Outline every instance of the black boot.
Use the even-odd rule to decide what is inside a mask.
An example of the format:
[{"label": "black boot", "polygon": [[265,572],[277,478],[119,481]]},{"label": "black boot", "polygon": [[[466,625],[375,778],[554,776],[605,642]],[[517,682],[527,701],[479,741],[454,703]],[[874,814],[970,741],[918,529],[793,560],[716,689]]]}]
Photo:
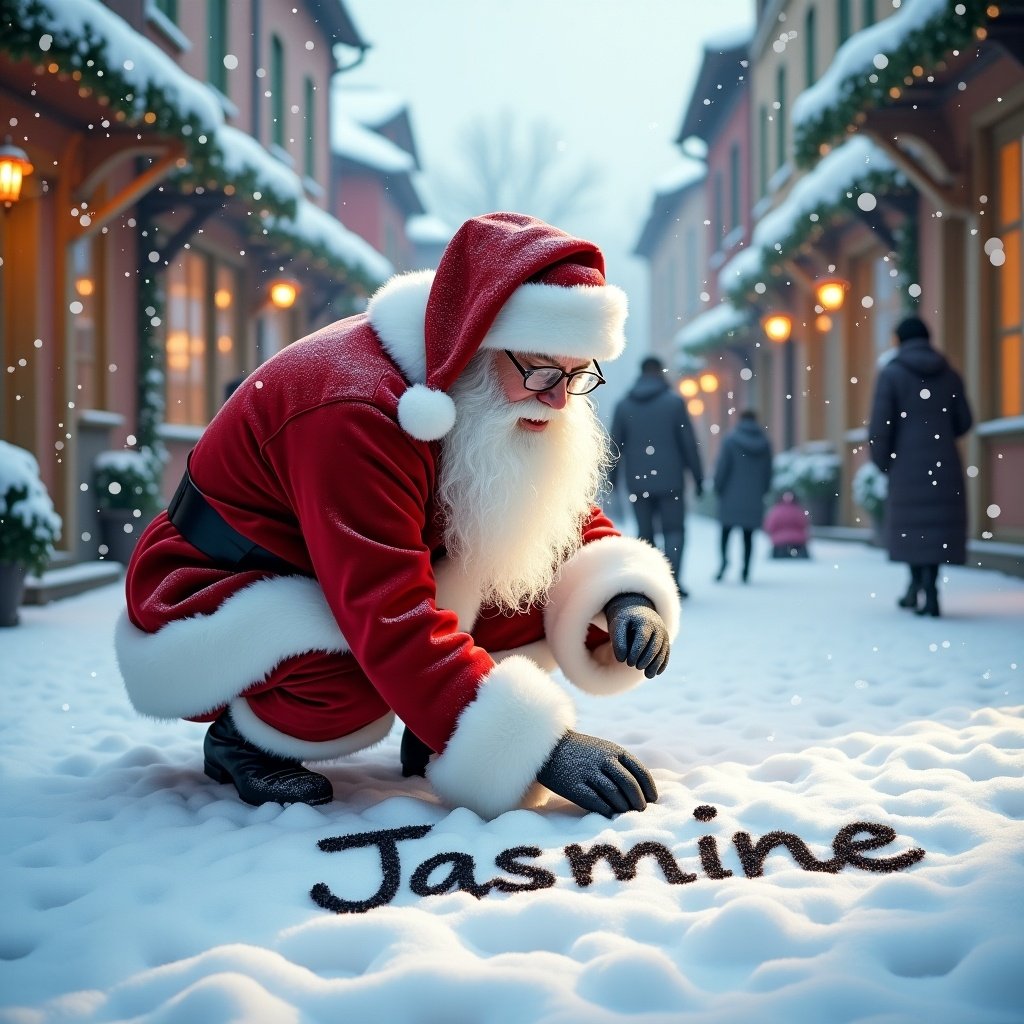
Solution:
[{"label": "black boot", "polygon": [[938,566],[929,565],[922,567],[920,579],[924,600],[923,604],[915,610],[918,615],[926,615],[939,618],[940,614],[937,592]]},{"label": "black boot", "polygon": [[233,782],[243,801],[256,806],[269,802],[321,805],[333,800],[333,789],[326,778],[303,767],[299,762],[263,751],[245,739],[234,726],[229,712],[225,711],[208,729],[204,742],[204,774],[221,783]]},{"label": "black boot", "polygon": [[718,572],[715,577],[715,581],[718,582],[722,581],[723,578],[727,569],[727,563],[723,561]]},{"label": "black boot", "polygon": [[919,598],[922,589],[921,570],[921,566],[910,566],[911,576],[911,581],[906,592],[897,602],[898,606],[902,608],[916,609],[918,604]]}]

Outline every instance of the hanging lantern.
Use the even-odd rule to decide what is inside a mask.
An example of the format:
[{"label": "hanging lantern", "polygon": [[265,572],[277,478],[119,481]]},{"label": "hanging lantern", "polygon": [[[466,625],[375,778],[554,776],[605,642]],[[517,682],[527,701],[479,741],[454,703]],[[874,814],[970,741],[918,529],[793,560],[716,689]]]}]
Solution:
[{"label": "hanging lantern", "polygon": [[762,328],[767,338],[772,341],[778,343],[786,342],[790,336],[792,328],[792,320],[790,316],[784,313],[772,313],[761,319]]},{"label": "hanging lantern", "polygon": [[0,149],[0,199],[8,208],[19,200],[21,192],[23,177],[33,171],[33,167],[25,151],[13,144],[9,135]]},{"label": "hanging lantern", "polygon": [[820,279],[815,285],[815,293],[817,301],[824,311],[829,312],[837,311],[843,306],[846,292],[849,287],[849,282],[837,277]]}]

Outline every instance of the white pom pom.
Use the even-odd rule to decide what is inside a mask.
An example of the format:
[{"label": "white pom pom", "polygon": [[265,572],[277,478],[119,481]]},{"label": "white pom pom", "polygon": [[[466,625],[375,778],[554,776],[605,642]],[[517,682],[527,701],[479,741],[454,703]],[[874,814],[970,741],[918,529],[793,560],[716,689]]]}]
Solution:
[{"label": "white pom pom", "polygon": [[436,440],[446,435],[455,423],[456,413],[454,402],[446,393],[431,389],[421,384],[414,384],[400,398],[398,406],[398,418],[402,429],[419,440],[426,441]]}]

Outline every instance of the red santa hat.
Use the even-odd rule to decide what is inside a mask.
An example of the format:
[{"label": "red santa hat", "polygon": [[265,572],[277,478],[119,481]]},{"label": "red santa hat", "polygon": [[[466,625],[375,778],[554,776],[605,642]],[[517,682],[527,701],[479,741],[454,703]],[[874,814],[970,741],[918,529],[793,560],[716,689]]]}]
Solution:
[{"label": "red santa hat", "polygon": [[392,278],[372,298],[366,312],[385,348],[412,384],[399,399],[398,416],[402,429],[420,440],[435,440],[447,434],[455,422],[455,406],[447,392],[479,349],[507,349],[568,358],[612,360],[625,348],[626,293],[605,281],[603,255],[596,245],[572,236],[538,219],[515,213],[495,213],[467,220],[448,244],[436,272],[426,271]]}]

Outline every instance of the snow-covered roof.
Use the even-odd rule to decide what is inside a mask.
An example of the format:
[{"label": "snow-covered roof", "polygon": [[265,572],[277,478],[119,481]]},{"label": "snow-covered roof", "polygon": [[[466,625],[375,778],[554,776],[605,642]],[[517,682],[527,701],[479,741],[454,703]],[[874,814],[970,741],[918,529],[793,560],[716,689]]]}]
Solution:
[{"label": "snow-covered roof", "polygon": [[751,321],[750,315],[728,302],[721,302],[698,315],[676,333],[674,340],[677,347],[685,353],[692,355],[712,347],[747,328]]},{"label": "snow-covered roof", "polygon": [[840,204],[854,192],[860,191],[871,176],[896,172],[896,168],[889,156],[866,136],[855,136],[822,159],[815,167],[795,184],[786,199],[763,217],[754,228],[750,246],[728,261],[719,273],[718,285],[721,293],[733,293],[758,274],[777,255],[786,255],[794,236],[802,237],[808,225],[818,219],[818,209]]},{"label": "snow-covered roof", "polygon": [[820,78],[797,97],[792,107],[792,125],[796,128],[835,104],[841,95],[843,83],[854,77],[866,77],[877,72],[876,57],[887,59],[886,54],[899,46],[910,32],[925,28],[931,19],[946,12],[950,0],[903,0],[902,6],[890,16],[852,35],[836,52],[828,68]]},{"label": "snow-covered roof", "polygon": [[707,170],[706,165],[694,160],[682,159],[674,166],[655,181],[654,190],[656,195],[670,195],[706,177]]},{"label": "snow-covered roof", "polygon": [[331,143],[333,152],[350,160],[385,174],[412,173],[415,169],[415,162],[412,155],[383,136],[339,111],[332,114],[331,127]]},{"label": "snow-covered roof", "polygon": [[304,193],[302,182],[297,174],[269,152],[252,136],[230,125],[224,124],[217,129],[215,135],[221,166],[230,177],[242,177],[248,174],[274,191],[275,195],[293,201],[301,199]]},{"label": "snow-covered roof", "polygon": [[122,18],[97,0],[14,0],[14,14],[11,26],[37,35],[40,62],[55,44],[61,49],[85,52],[91,41],[103,42],[109,68],[131,86],[131,105],[138,116],[150,109],[148,101],[156,94],[175,108],[182,120],[192,124],[194,136],[223,124],[223,111],[218,101],[204,84],[185,72],[155,44],[134,29]]},{"label": "snow-covered roof", "polygon": [[394,273],[394,268],[388,260],[359,236],[345,227],[337,219],[308,200],[302,198],[297,204],[294,217],[269,216],[264,224],[269,233],[281,234],[303,246],[324,252],[331,260],[347,265],[354,265],[376,283],[381,283]]},{"label": "snow-covered roof", "polygon": [[339,104],[347,115],[366,127],[375,128],[387,123],[405,111],[408,105],[407,100],[397,93],[371,86],[352,86],[337,80],[339,84],[335,87],[338,94]]},{"label": "snow-covered roof", "polygon": [[406,233],[409,239],[416,244],[429,245],[446,245],[451,239],[455,231],[444,221],[435,215],[430,214],[414,215],[406,220]]}]

